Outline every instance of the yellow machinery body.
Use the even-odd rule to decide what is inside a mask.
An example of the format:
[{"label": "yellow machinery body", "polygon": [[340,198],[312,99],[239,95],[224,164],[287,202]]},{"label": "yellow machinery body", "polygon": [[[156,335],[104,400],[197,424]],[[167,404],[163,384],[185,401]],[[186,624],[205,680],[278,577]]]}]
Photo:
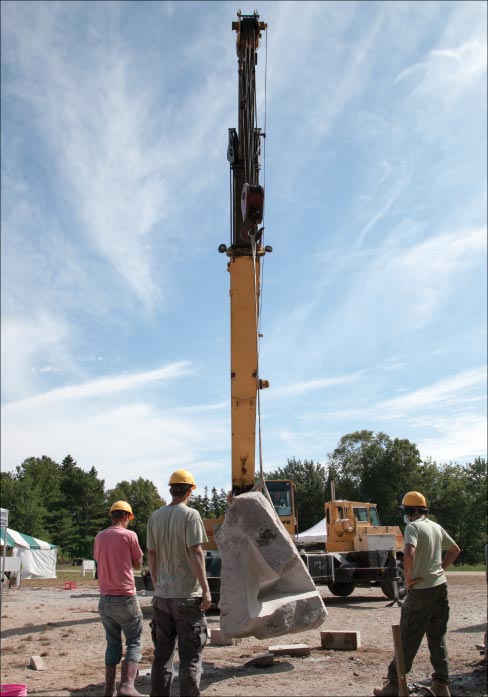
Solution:
[{"label": "yellow machinery body", "polygon": [[[377,504],[344,500],[333,500],[325,504],[327,532],[327,538],[326,547],[328,552],[345,552],[368,551],[368,538],[378,544],[383,539],[394,537],[394,548],[396,552],[402,552],[404,545],[403,536],[398,526],[380,526],[376,505]],[[374,543],[370,546],[374,549]]]}]

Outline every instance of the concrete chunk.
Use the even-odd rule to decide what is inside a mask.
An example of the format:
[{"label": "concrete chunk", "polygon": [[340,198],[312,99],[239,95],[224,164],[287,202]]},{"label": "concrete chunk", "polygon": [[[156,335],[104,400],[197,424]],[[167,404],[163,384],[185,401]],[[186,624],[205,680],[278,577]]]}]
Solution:
[{"label": "concrete chunk", "polygon": [[356,631],[347,631],[340,630],[336,631],[320,631],[321,639],[321,647],[325,649],[344,650],[357,650],[361,645],[360,636],[360,632]]},{"label": "concrete chunk", "polygon": [[244,667],[269,667],[273,665],[274,661],[274,657],[273,653],[265,652],[258,655],[250,659],[244,663]]},{"label": "concrete chunk", "polygon": [[253,636],[262,639],[319,627],[328,616],[323,601],[291,538],[268,501],[260,492],[252,492],[236,497],[226,511],[224,521],[216,531],[215,538],[220,549],[222,562],[220,598],[221,627],[226,636],[239,637]]},{"label": "concrete chunk", "polygon": [[269,646],[268,651],[275,655],[305,656],[309,656],[311,652],[310,646],[306,644],[287,644],[283,645],[277,645]]},{"label": "concrete chunk", "polygon": [[216,627],[208,630],[210,635],[210,644],[218,646],[231,646],[237,644],[237,640],[231,637],[226,636],[220,628],[221,627]]},{"label": "concrete chunk", "polygon": [[35,655],[30,657],[30,660],[29,667],[33,669],[33,670],[40,671],[45,670],[46,668],[43,658],[40,656]]}]

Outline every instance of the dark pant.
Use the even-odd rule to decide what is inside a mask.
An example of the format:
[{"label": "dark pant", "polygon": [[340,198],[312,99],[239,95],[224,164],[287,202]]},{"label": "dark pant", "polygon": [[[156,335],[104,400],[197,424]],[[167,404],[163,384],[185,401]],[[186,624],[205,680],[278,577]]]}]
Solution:
[{"label": "dark pant", "polygon": [[[400,628],[406,674],[411,670],[412,664],[425,634],[426,635],[430,654],[430,660],[434,670],[432,676],[435,681],[449,683],[449,665],[447,647],[445,638],[449,614],[448,594],[446,583],[433,588],[410,590],[402,607]],[[398,682],[395,658],[388,667],[388,679],[394,683]]]},{"label": "dark pant", "polygon": [[201,608],[201,598],[161,598],[154,596],[153,601],[154,616],[150,624],[154,648],[154,655],[151,673],[151,696],[156,697],[169,697],[171,686],[173,666],[173,659],[177,638],[180,663],[179,674],[180,693],[181,697],[198,697],[200,693],[199,687],[200,683],[202,662],[202,653],[207,640],[207,625],[205,615]]}]

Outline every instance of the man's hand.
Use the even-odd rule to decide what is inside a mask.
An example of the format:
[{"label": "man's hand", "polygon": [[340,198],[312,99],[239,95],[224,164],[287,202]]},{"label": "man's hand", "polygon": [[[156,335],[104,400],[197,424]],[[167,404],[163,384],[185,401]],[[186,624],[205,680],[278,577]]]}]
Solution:
[{"label": "man's hand", "polygon": [[412,579],[406,579],[406,583],[407,591],[411,589],[414,585],[423,580],[423,579],[421,576],[420,578]]},{"label": "man's hand", "polygon": [[209,589],[208,591],[204,591],[202,595],[202,602],[201,607],[204,612],[210,608],[212,600],[211,599],[211,595]]},{"label": "man's hand", "polygon": [[189,559],[196,577],[202,589],[202,602],[201,606],[203,611],[208,610],[211,604],[211,596],[206,575],[205,562],[205,556],[201,544],[198,544],[189,548]]}]

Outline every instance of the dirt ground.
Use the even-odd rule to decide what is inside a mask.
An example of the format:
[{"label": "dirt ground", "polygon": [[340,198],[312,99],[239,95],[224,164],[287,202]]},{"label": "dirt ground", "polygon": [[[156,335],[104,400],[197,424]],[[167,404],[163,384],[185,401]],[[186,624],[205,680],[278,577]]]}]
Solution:
[{"label": "dirt ground", "polygon": [[[354,696],[371,695],[374,686],[380,685],[393,651],[391,626],[399,622],[400,608],[391,606],[379,589],[357,589],[347,598],[333,597],[326,587],[320,587],[329,615],[321,629],[360,631],[361,647],[354,651],[321,650],[319,629],[264,641],[248,638],[240,640],[237,645],[226,647],[206,646],[204,653],[204,671],[201,688],[203,696],[273,696]],[[64,580],[53,581],[54,587],[37,587],[35,581],[27,582],[22,588],[3,591],[1,611],[2,639],[1,683],[26,683],[29,695],[88,697],[103,695],[103,660],[105,641],[103,628],[97,614],[96,580],[79,579],[76,590],[64,591]],[[475,645],[483,643],[487,614],[487,586],[485,574],[450,572],[448,577],[451,612],[448,635],[453,695],[476,697],[486,696],[486,665]],[[270,644],[307,643],[311,648],[311,655],[305,658],[277,657],[270,668],[245,668],[244,662],[267,649]],[[143,658],[136,685],[142,693],[149,693],[149,673],[152,655],[149,622],[151,615],[151,597],[139,597],[144,616]],[[408,679],[409,684],[422,683],[429,686],[431,672],[426,645],[423,643]],[[46,670],[36,671],[29,667],[30,656],[42,656]],[[216,610],[208,613],[209,629],[219,625],[219,616]],[[173,694],[178,695],[178,680],[174,679]]]}]

